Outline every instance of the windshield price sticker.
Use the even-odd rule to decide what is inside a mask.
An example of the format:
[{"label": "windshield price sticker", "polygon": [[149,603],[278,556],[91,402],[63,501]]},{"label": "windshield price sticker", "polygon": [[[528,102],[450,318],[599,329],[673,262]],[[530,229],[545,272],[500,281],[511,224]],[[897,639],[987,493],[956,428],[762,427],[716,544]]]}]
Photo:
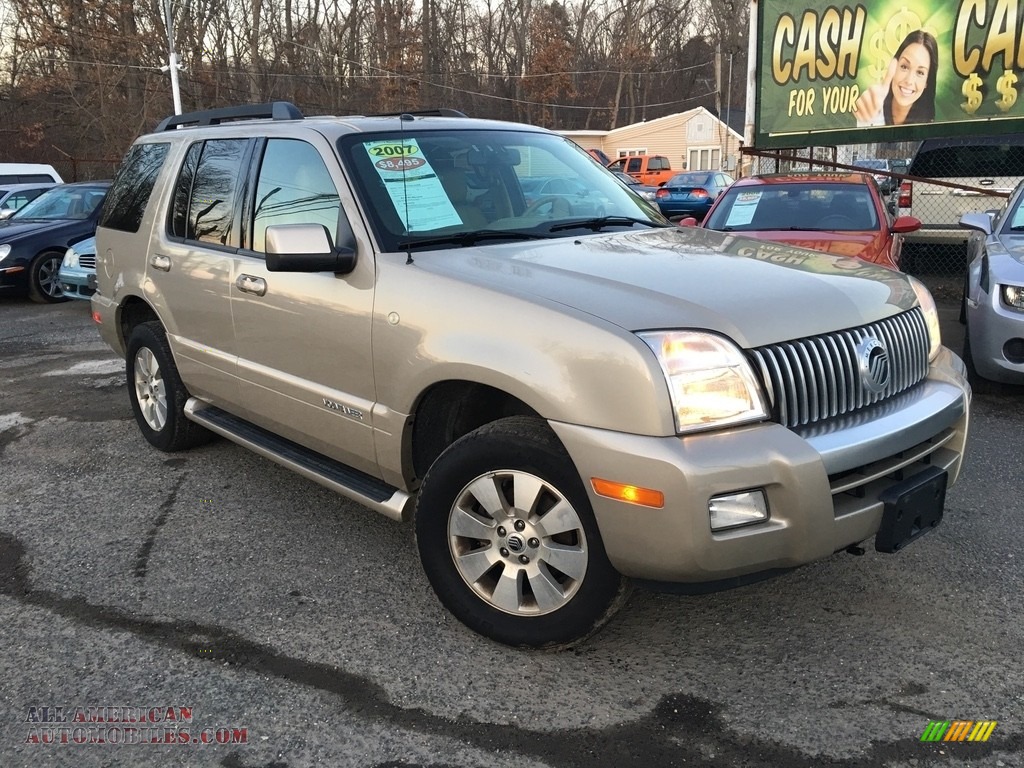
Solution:
[{"label": "windshield price sticker", "polygon": [[761,192],[742,192],[737,195],[729,214],[725,225],[731,227],[750,225],[761,197]]},{"label": "windshield price sticker", "polygon": [[376,171],[384,183],[396,211],[408,232],[425,231],[451,226],[457,226],[463,223],[439,179],[428,161],[424,158],[416,139],[411,138],[398,141],[391,140],[368,142],[364,145]]}]

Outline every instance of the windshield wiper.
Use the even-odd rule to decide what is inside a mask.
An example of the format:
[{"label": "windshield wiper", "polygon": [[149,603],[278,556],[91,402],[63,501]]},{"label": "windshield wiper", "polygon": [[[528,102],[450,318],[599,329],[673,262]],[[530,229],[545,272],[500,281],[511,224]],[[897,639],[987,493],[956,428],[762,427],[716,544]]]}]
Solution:
[{"label": "windshield wiper", "polygon": [[512,240],[550,239],[550,235],[544,234],[517,231],[485,229],[458,233],[440,237],[420,239],[409,239],[396,243],[399,249],[405,249],[413,247],[428,247],[438,245],[453,245],[461,247],[471,246],[481,240],[503,239]]},{"label": "windshield wiper", "polygon": [[674,226],[636,217],[622,216],[605,216],[566,222],[552,225],[548,229],[549,233],[568,229],[583,228],[590,229],[596,232],[608,226],[631,226],[635,224],[639,224],[655,228],[665,228]]}]

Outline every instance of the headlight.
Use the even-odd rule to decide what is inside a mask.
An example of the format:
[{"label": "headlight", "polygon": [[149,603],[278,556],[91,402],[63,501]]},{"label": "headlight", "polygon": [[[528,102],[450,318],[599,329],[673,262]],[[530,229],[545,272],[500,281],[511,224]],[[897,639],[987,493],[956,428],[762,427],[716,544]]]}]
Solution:
[{"label": "headlight", "polygon": [[10,254],[11,250],[11,245],[7,244],[2,244],[0,247],[0,262],[4,259]]},{"label": "headlight", "polygon": [[929,349],[928,358],[931,362],[938,354],[941,344],[941,336],[938,316],[935,303],[928,289],[917,278],[909,277],[913,288],[922,310],[929,336]]},{"label": "headlight", "polygon": [[79,254],[75,251],[74,247],[69,247],[66,252],[62,262],[62,267],[67,268],[77,268],[79,264]]},{"label": "headlight", "polygon": [[655,353],[666,377],[678,433],[762,420],[768,417],[768,411],[753,371],[739,349],[725,338],[706,333],[687,331],[642,332],[638,335]]},{"label": "headlight", "polygon": [[1000,292],[1003,304],[1013,310],[1020,311],[1024,311],[1024,288],[1018,286],[1002,285]]}]

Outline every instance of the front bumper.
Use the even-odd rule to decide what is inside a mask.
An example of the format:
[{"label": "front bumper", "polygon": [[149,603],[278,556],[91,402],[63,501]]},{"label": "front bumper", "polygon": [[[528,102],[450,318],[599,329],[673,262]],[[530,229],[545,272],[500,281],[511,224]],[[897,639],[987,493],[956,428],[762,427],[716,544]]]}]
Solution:
[{"label": "front bumper", "polygon": [[[606,551],[613,565],[625,576],[663,582],[711,582],[809,563],[876,535],[885,505],[878,496],[890,487],[930,465],[948,470],[950,485],[957,478],[967,433],[970,393],[960,359],[944,348],[923,383],[883,403],[798,433],[773,422],[674,438],[633,435],[553,422],[552,426],[573,459],[587,488]],[[708,503],[713,496],[761,488],[768,500],[769,518],[766,522],[720,532],[710,530]],[[597,495],[590,486],[592,476],[663,491],[666,503],[659,509],[634,505]]]},{"label": "front bumper", "polygon": [[96,290],[96,271],[77,268],[60,267],[59,276],[59,281],[63,292],[66,297],[83,300],[89,300]]},{"label": "front bumper", "polygon": [[28,279],[29,271],[26,265],[19,263],[9,263],[0,265],[0,292],[16,292],[23,293],[28,291]]},{"label": "front bumper", "polygon": [[986,379],[1011,384],[1024,384],[1024,363],[1011,361],[1006,354],[1007,343],[1020,345],[1024,336],[1024,314],[1007,308],[1001,304],[998,293],[1000,289],[997,283],[993,292],[989,294],[981,293],[980,297],[983,303],[975,304],[969,300],[967,306],[967,331],[970,335],[970,344],[973,362],[978,373]]}]

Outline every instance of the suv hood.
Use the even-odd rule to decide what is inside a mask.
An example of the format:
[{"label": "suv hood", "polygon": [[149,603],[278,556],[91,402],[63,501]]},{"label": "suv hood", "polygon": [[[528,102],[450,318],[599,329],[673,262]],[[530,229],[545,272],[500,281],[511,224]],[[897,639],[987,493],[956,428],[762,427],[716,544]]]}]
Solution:
[{"label": "suv hood", "polygon": [[673,228],[466,248],[445,252],[423,252],[414,256],[417,267],[506,292],[511,291],[561,304],[603,319],[630,331],[695,327],[718,331],[746,348],[859,326],[911,309],[918,301],[906,275],[857,260],[696,228]]}]

